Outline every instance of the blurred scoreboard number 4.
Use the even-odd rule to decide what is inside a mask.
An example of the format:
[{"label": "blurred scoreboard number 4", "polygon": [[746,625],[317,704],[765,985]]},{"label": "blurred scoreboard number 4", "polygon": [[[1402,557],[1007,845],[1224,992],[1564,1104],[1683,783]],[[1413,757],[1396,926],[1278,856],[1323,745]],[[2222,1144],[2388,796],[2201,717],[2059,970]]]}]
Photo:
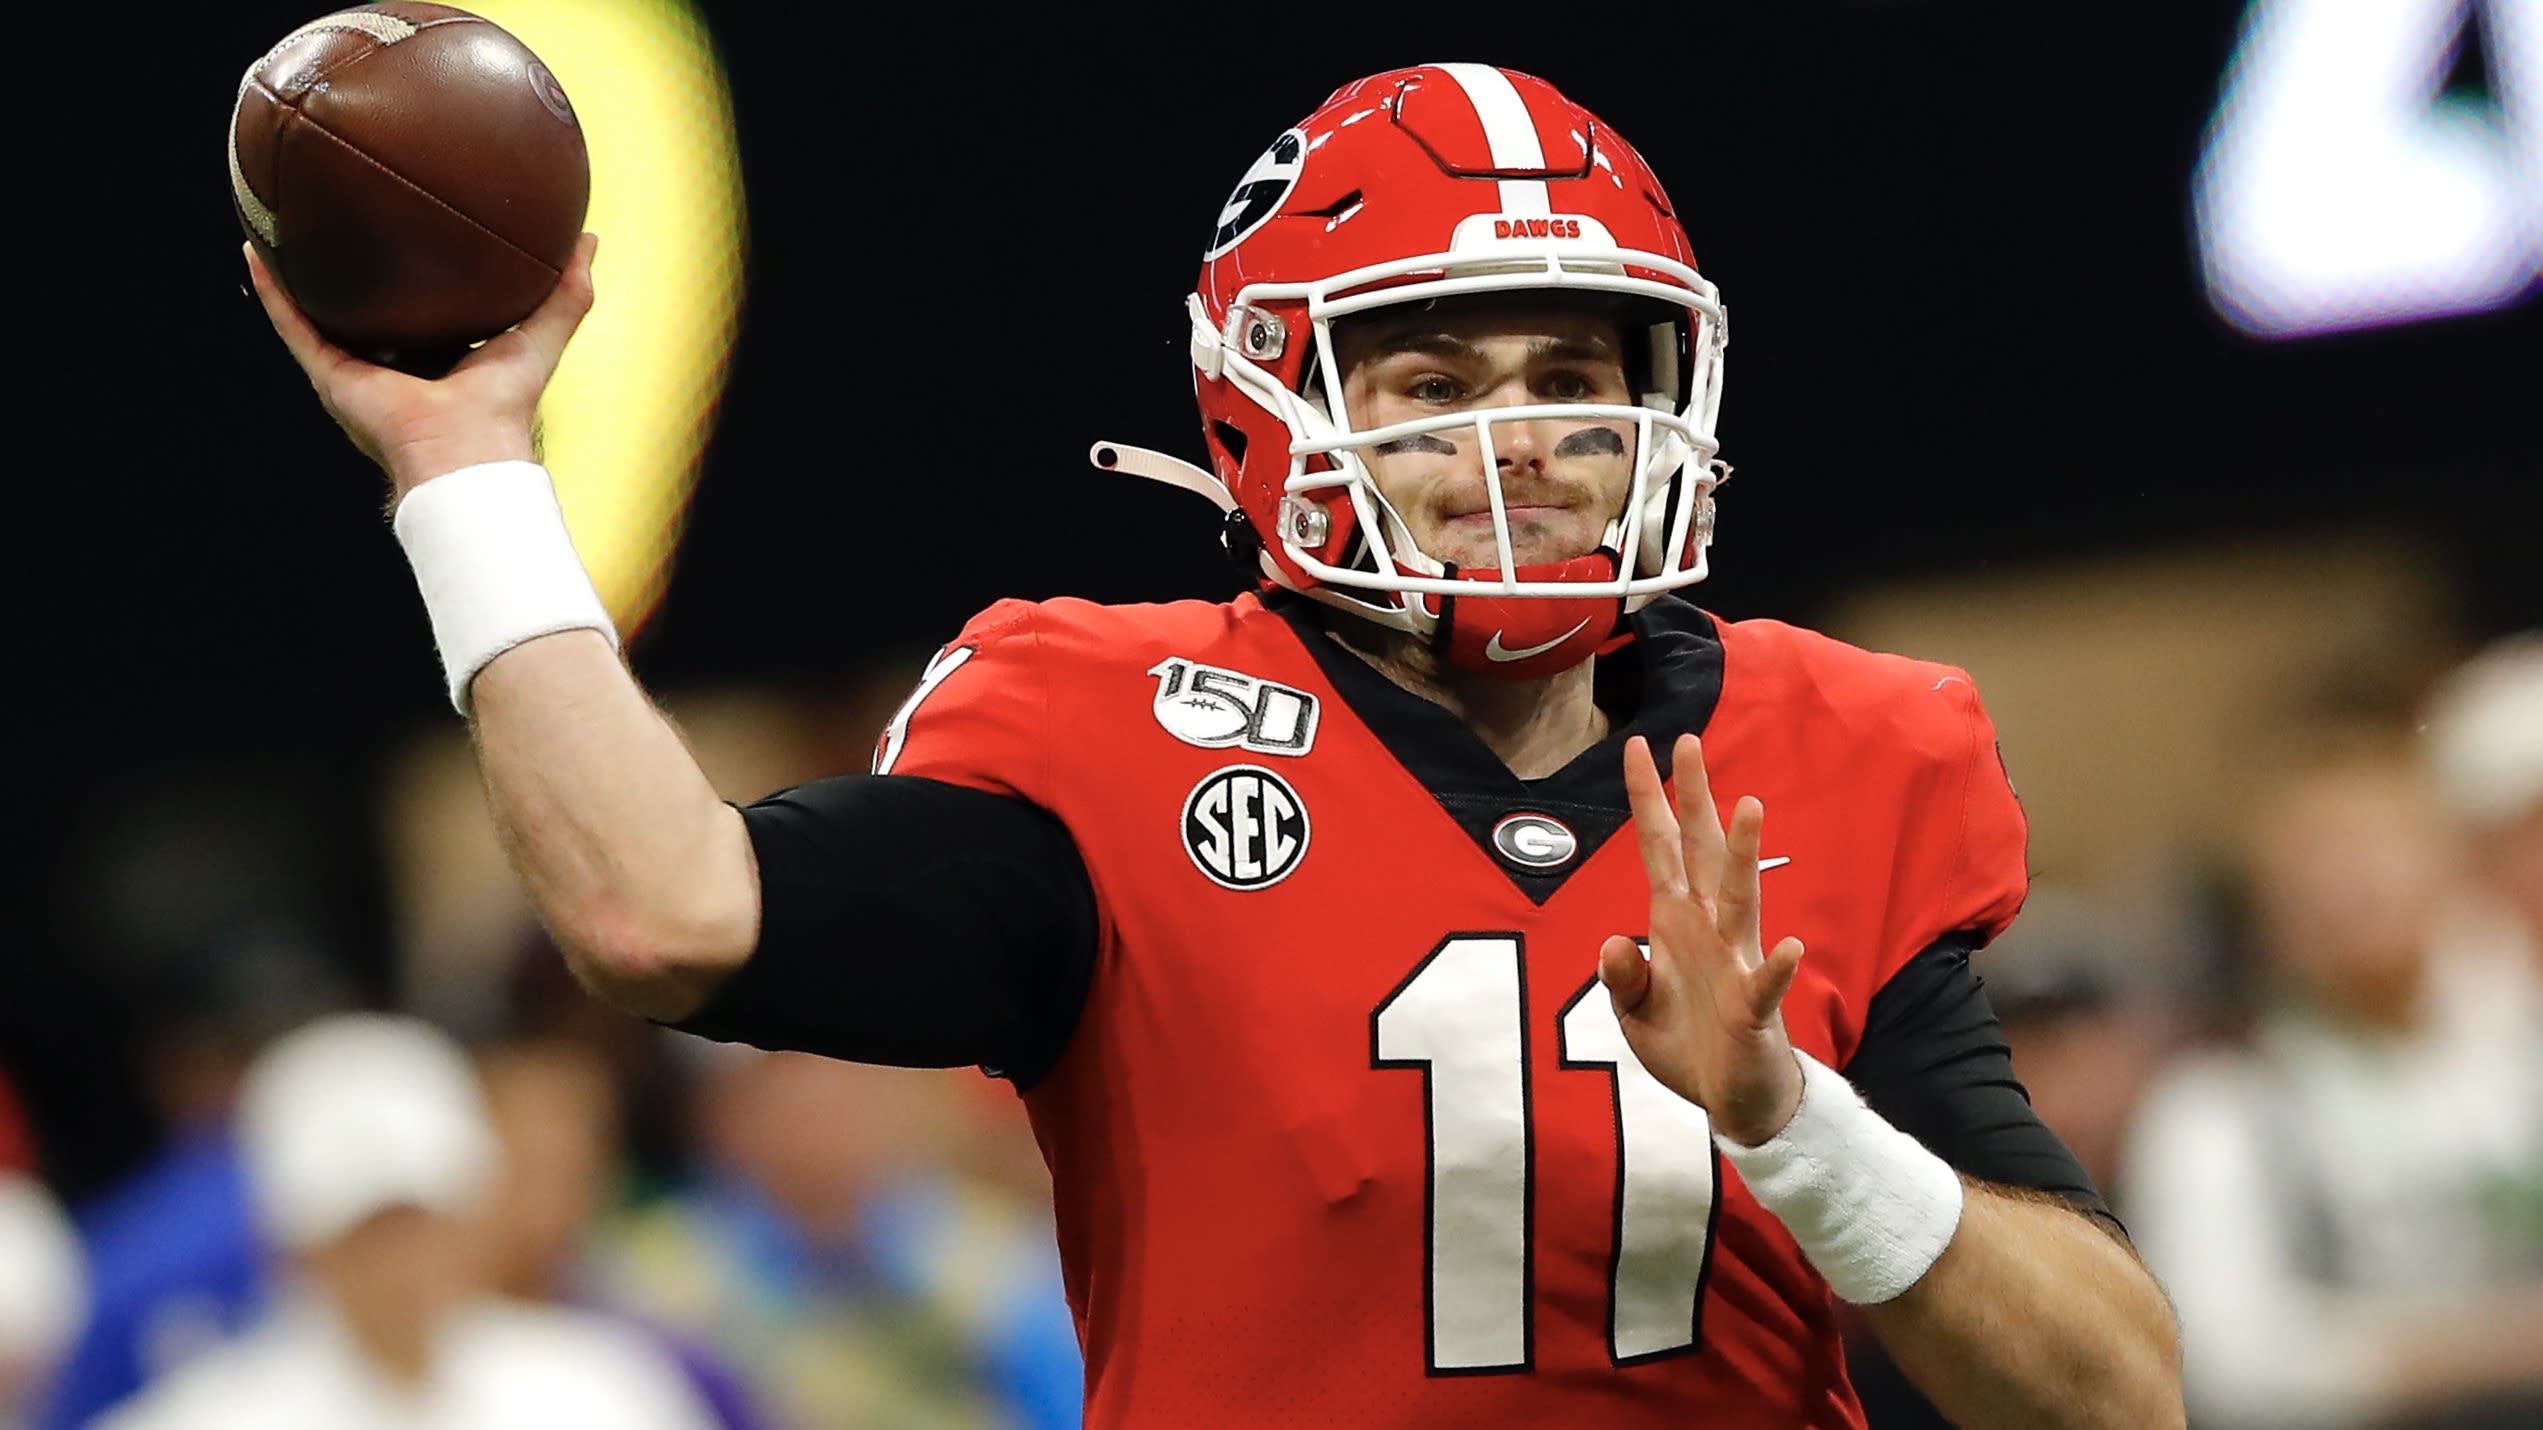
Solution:
[{"label": "blurred scoreboard number 4", "polygon": [[[2211,302],[2236,325],[2261,336],[2300,335],[2502,308],[2531,295],[2543,270],[2543,0],[2252,0],[2194,178],[2192,200]],[[2449,92],[2444,82],[2469,45],[2487,61],[2484,85]]]}]

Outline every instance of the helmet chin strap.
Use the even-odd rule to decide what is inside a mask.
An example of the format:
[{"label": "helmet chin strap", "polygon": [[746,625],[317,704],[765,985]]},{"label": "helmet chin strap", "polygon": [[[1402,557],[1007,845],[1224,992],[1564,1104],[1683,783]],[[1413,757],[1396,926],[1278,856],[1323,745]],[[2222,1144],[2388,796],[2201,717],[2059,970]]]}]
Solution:
[{"label": "helmet chin strap", "polygon": [[1119,442],[1097,441],[1089,450],[1089,461],[1099,469],[1144,478],[1198,494],[1212,501],[1223,513],[1236,510],[1236,500],[1215,475],[1187,461],[1153,450]]},{"label": "helmet chin strap", "polygon": [[[1625,609],[1621,598],[1611,593],[1573,597],[1509,597],[1469,594],[1417,597],[1422,613],[1432,618],[1434,647],[1456,668],[1500,679],[1528,680],[1549,678],[1589,660],[1613,636]],[[1612,548],[1604,547],[1580,558],[1519,568],[1513,575],[1519,580],[1594,584],[1615,582],[1620,558]],[[1452,577],[1498,583],[1504,574],[1492,569],[1461,569],[1449,565],[1446,572]]]}]

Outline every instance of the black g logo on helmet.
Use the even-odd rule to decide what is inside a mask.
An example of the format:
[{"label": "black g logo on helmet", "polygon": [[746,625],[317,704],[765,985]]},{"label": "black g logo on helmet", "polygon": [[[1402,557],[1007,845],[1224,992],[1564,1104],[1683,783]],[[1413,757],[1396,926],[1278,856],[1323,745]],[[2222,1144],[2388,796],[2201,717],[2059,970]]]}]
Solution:
[{"label": "black g logo on helmet", "polygon": [[1280,135],[1246,172],[1224,206],[1203,262],[1213,261],[1228,252],[1274,214],[1296,184],[1302,170],[1307,146],[1304,131],[1294,128]]}]

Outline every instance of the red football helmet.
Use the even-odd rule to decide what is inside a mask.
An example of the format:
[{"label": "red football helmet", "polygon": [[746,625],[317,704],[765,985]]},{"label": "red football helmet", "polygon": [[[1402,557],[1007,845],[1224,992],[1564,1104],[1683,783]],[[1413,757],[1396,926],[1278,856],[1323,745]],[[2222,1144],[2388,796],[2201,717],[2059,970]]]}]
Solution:
[{"label": "red football helmet", "polygon": [[[1245,174],[1218,219],[1189,308],[1196,391],[1216,480],[1174,459],[1108,442],[1097,447],[1097,463],[1188,486],[1242,512],[1261,541],[1264,576],[1376,622],[1434,638],[1461,667],[1536,677],[1577,665],[1612,637],[1622,613],[1705,576],[1715,488],[1727,475],[1715,437],[1727,318],[1714,287],[1696,271],[1685,234],[1656,178],[1623,139],[1541,79],[1487,65],[1437,64],[1379,74],[1340,89],[1314,115],[1282,134]],[[1624,312],[1641,405],[1577,404],[1480,407],[1361,432],[1352,430],[1334,347],[1334,322],[1385,307],[1490,291],[1598,295]],[[1594,554],[1515,569],[1491,430],[1498,422],[1607,419],[1634,433],[1631,490]],[[1457,569],[1420,550],[1371,477],[1362,454],[1373,445],[1450,429],[1478,437],[1499,558],[1497,569]]]}]

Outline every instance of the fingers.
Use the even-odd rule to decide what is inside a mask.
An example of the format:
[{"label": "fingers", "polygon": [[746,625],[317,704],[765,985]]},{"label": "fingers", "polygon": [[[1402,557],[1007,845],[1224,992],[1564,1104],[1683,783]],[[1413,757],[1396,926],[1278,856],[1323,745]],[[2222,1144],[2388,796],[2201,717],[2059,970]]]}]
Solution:
[{"label": "fingers", "polygon": [[1688,885],[1700,900],[1717,899],[1728,860],[1718,809],[1711,794],[1700,740],[1692,734],[1683,734],[1676,743],[1673,769],[1677,800],[1676,814],[1682,849],[1681,858]]},{"label": "fingers", "polygon": [[1761,941],[1758,855],[1762,841],[1763,803],[1753,796],[1743,796],[1735,807],[1725,847],[1725,862],[1715,906],[1716,927],[1723,940],[1738,951],[1757,949]]},{"label": "fingers", "polygon": [[1627,740],[1623,757],[1626,788],[1648,881],[1655,892],[1684,892],[1688,888],[1676,815],[1671,810],[1667,794],[1645,739],[1637,735]]},{"label": "fingers", "polygon": [[323,392],[328,375],[344,364],[357,361],[321,336],[266,268],[252,243],[241,243],[252,286],[269,319],[297,363]]},{"label": "fingers", "polygon": [[597,234],[583,233],[556,286],[536,310],[515,329],[520,339],[538,358],[542,366],[542,380],[553,373],[567,345],[596,300],[591,268],[598,241]]},{"label": "fingers", "polygon": [[1752,1017],[1762,1027],[1776,1015],[1794,980],[1805,950],[1800,939],[1788,936],[1776,945],[1752,981]]},{"label": "fingers", "polygon": [[1652,985],[1649,965],[1640,947],[1632,938],[1611,935],[1601,947],[1598,966],[1599,977],[1609,992],[1616,1012],[1620,1019],[1636,1010],[1647,996]]}]

